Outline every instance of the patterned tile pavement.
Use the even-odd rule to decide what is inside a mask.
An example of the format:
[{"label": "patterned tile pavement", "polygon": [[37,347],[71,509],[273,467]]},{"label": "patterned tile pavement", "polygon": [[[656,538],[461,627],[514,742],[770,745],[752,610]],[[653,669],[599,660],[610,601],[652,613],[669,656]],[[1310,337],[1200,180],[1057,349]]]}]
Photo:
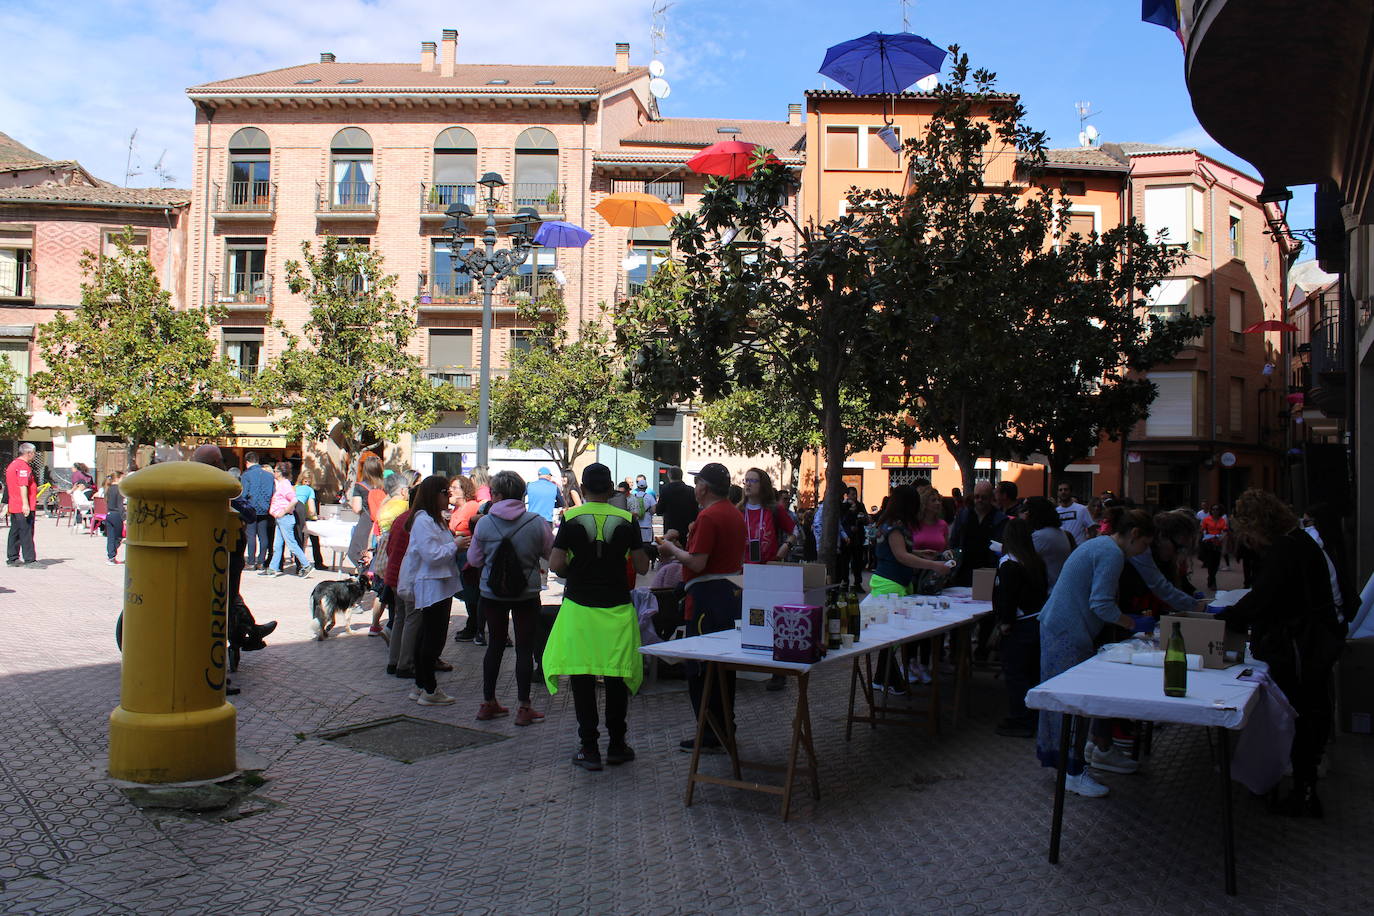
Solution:
[{"label": "patterned tile pavement", "polygon": [[[260,618],[282,621],[267,651],[247,654],[238,677],[239,746],[268,760],[261,812],[229,823],[146,817],[103,779],[108,713],[118,703],[119,669],[112,633],[124,570],[104,565],[100,542],[47,522],[37,532],[46,570],[0,569],[0,813],[0,913],[628,913],[1184,913],[1366,912],[1373,896],[1374,741],[1342,734],[1331,747],[1324,822],[1278,819],[1236,789],[1240,897],[1227,899],[1221,889],[1218,797],[1207,736],[1195,729],[1163,729],[1141,776],[1105,776],[1113,791],[1106,800],[1068,799],[1063,863],[1046,864],[1052,780],[1034,761],[1031,743],[992,734],[1002,703],[1001,682],[988,671],[975,676],[971,719],[931,739],[922,730],[857,728],[850,743],[842,736],[847,671],[827,670],[811,686],[823,798],[798,797],[789,824],[778,820],[774,799],[706,785],[690,810],[681,804],[687,757],[675,749],[692,725],[681,682],[666,681],[631,704],[631,740],[640,755],[632,764],[591,775],[569,765],[576,726],[568,693],[535,696],[549,718],[532,728],[475,721],[482,649],[451,643],[445,654],[457,669],[442,680],[459,704],[424,710],[404,701],[408,685],[384,674],[384,643],[360,634],[319,643],[309,639],[305,609],[310,582],[246,576],[245,596]],[[399,713],[491,731],[513,739],[405,764],[302,736]],[[741,682],[739,719],[750,756],[780,758],[786,746],[792,693],[767,693],[759,682]],[[507,660],[500,697],[514,701],[512,662]],[[725,773],[724,758],[708,758],[705,766]]]}]

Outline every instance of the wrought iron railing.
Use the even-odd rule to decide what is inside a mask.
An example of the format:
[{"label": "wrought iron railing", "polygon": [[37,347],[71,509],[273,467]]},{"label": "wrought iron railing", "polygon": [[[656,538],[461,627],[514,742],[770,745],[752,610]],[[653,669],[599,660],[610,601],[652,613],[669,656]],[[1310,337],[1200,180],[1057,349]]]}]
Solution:
[{"label": "wrought iron railing", "polygon": [[526,182],[518,181],[514,184],[511,198],[514,209],[530,207],[541,213],[563,213],[566,199],[566,191],[564,186],[556,182]]},{"label": "wrought iron railing", "polygon": [[217,212],[226,213],[237,213],[266,215],[275,212],[276,192],[276,182],[264,180],[232,181],[222,185],[216,185],[217,191],[216,195],[218,203]]},{"label": "wrought iron railing", "polygon": [[[15,265],[12,271],[0,276],[0,298],[17,299],[33,299],[35,295],[34,288],[36,265],[30,260],[24,260]],[[21,254],[26,254],[26,250],[21,248]]]},{"label": "wrought iron railing", "polygon": [[435,183],[431,184],[421,183],[420,212],[429,213],[443,213],[451,205],[455,203],[464,204],[475,211],[477,207],[477,185],[468,183]]},{"label": "wrought iron railing", "polygon": [[213,277],[213,301],[224,304],[253,305],[259,306],[270,305],[272,298],[272,274],[262,272],[252,272],[246,273],[233,272]]},{"label": "wrought iron railing", "polygon": [[377,210],[379,197],[379,183],[366,181],[344,181],[342,182],[317,182],[317,213],[328,213],[375,214]]}]

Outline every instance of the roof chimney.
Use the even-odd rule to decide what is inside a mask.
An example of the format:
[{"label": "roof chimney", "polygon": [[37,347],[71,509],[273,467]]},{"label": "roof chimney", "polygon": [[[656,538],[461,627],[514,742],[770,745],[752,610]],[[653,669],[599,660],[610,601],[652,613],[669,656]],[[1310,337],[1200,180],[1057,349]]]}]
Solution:
[{"label": "roof chimney", "polygon": [[336,59],[335,54],[331,52],[322,52],[320,55],[320,63],[334,63]]},{"label": "roof chimney", "polygon": [[422,72],[433,72],[435,68],[437,43],[430,41],[425,41],[421,43],[420,68]]},{"label": "roof chimney", "polygon": [[788,103],[788,116],[787,120],[789,125],[798,125],[802,124],[801,103]]},{"label": "roof chimney", "polygon": [[454,74],[458,36],[458,31],[454,29],[444,29],[442,33],[442,46],[440,60],[440,71],[442,77],[451,78]]},{"label": "roof chimney", "polygon": [[630,44],[625,42],[615,44],[615,65],[614,69],[616,73],[628,73],[630,68]]}]

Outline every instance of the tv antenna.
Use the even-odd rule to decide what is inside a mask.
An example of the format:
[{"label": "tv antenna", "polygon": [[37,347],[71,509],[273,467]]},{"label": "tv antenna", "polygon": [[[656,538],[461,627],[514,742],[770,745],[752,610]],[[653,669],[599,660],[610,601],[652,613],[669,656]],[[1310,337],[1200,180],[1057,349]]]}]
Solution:
[{"label": "tv antenna", "polygon": [[134,168],[133,160],[135,153],[137,130],[136,127],[131,134],[128,141],[128,150],[126,158],[126,170],[124,182],[124,186],[128,187],[131,178],[141,175],[141,171]]},{"label": "tv antenna", "polygon": [[659,58],[666,44],[667,12],[676,3],[671,0],[656,0],[652,8],[652,17],[650,31],[652,54],[653,58]]},{"label": "tv antenna", "polygon": [[910,25],[909,20],[910,6],[913,0],[899,0],[902,13],[902,32],[910,32]]},{"label": "tv antenna", "polygon": [[164,166],[164,160],[168,149],[164,149],[153,167],[153,170],[163,187],[170,187],[176,183],[176,177],[169,172]]},{"label": "tv antenna", "polygon": [[1081,147],[1095,147],[1099,136],[1099,131],[1095,126],[1087,124],[1088,119],[1095,116],[1101,112],[1091,110],[1091,103],[1085,100],[1074,103],[1080,121],[1079,142]]}]

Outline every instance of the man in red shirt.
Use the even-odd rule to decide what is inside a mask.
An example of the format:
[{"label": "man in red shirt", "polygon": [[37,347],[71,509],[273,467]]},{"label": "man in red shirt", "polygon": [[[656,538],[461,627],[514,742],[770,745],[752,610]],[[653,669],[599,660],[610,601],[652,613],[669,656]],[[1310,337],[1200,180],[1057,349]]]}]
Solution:
[{"label": "man in red shirt", "polygon": [[[742,515],[727,499],[731,481],[729,470],[719,463],[707,463],[695,476],[695,496],[701,510],[691,527],[686,549],[659,538],[660,557],[681,562],[686,596],[684,611],[690,636],[732,629],[741,613],[742,595],[740,587],[728,577],[741,574],[748,533]],[[689,693],[694,712],[698,715],[705,682],[705,664],[687,662]],[[722,744],[719,736],[709,731],[703,737],[702,751],[720,751]],[[712,696],[711,712],[719,722],[725,722],[724,707],[721,695]],[[732,712],[735,687],[734,671],[726,674],[726,686]],[[695,741],[690,738],[680,743],[681,750],[691,753]]]},{"label": "man in red shirt", "polygon": [[10,529],[7,548],[8,565],[12,567],[43,568],[41,564],[37,563],[33,537],[37,500],[37,487],[32,464],[37,448],[31,443],[24,443],[19,446],[18,455],[7,467],[5,476],[6,490],[8,496],[7,507],[10,517]]}]

